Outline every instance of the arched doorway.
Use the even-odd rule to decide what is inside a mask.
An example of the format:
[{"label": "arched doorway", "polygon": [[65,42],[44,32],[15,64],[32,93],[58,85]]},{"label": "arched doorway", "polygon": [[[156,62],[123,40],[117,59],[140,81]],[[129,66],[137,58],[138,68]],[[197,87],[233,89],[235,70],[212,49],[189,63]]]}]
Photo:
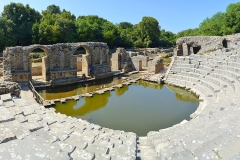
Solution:
[{"label": "arched doorway", "polygon": [[45,59],[47,58],[47,54],[44,48],[38,47],[36,47],[30,50],[28,55],[29,61],[29,70],[31,75],[31,79],[35,84],[37,83],[41,83],[48,80],[47,79],[46,74],[47,74],[46,67],[46,63]]},{"label": "arched doorway", "polygon": [[196,46],[192,48],[194,49],[193,50],[194,54],[197,54],[201,48],[201,46]]},{"label": "arched doorway", "polygon": [[89,47],[84,45],[80,45],[78,46],[73,50],[72,54],[75,59],[75,60],[77,64],[77,70],[78,70],[77,74],[78,76],[82,76],[84,73],[87,77],[89,74],[89,65],[90,65],[92,60],[91,57],[91,51]]},{"label": "arched doorway", "polygon": [[228,48],[228,43],[226,39],[225,38],[222,42],[222,44],[224,48]]},{"label": "arched doorway", "polygon": [[75,53],[74,51],[73,56],[75,56],[77,60],[77,67],[78,75],[82,75],[82,56],[85,55],[86,55],[86,51],[83,47],[79,47],[79,49],[78,47],[76,51],[75,49]]}]

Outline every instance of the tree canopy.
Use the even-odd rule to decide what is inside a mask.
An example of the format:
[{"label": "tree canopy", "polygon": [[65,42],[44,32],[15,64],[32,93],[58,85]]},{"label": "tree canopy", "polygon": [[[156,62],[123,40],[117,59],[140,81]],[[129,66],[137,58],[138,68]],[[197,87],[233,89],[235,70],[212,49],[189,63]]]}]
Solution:
[{"label": "tree canopy", "polygon": [[[47,44],[90,41],[95,42],[106,42],[110,48],[119,47],[131,48],[136,47],[154,47],[171,45],[175,43],[175,35],[168,31],[162,31],[158,21],[152,17],[143,17],[141,22],[137,24],[132,24],[128,22],[120,22],[119,24],[115,24],[105,19],[95,15],[83,16],[79,16],[77,17],[70,12],[63,9],[62,11],[59,6],[52,4],[40,13],[28,5],[24,5],[20,3],[11,3],[3,7],[4,9],[0,17],[0,51],[9,46],[15,46],[20,45],[24,46],[36,43],[39,44]],[[160,36],[162,32],[164,36]]]},{"label": "tree canopy", "polygon": [[192,29],[188,29],[177,33],[177,38],[185,36],[220,36],[238,33],[240,33],[240,2],[236,2],[238,3],[231,4],[226,8],[226,12],[219,12],[213,15],[213,16],[209,18],[207,17],[201,24],[200,22],[199,28]]}]

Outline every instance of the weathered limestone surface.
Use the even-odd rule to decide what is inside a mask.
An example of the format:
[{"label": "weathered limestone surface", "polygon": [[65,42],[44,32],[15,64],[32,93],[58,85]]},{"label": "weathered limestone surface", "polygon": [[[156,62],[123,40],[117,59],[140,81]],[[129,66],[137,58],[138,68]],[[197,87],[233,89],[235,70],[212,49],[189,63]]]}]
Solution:
[{"label": "weathered limestone surface", "polygon": [[175,57],[172,66],[171,66],[165,81],[167,83],[188,89],[198,95],[200,101],[198,109],[189,117],[193,120],[185,121],[170,128],[149,132],[147,136],[156,152],[159,159],[239,159],[239,150],[234,148],[240,148],[239,122],[240,106],[239,100],[240,88],[240,47],[237,41],[236,46],[229,48],[223,48],[212,52],[208,55],[202,55],[192,54],[191,56],[179,57]]},{"label": "weathered limestone surface", "polygon": [[177,47],[175,51],[175,55],[182,56],[187,56],[193,54],[200,54],[213,51],[224,48],[237,48],[239,44],[240,38],[240,34],[234,34],[236,35],[220,36],[202,36],[186,37],[182,37],[178,39],[177,39],[176,43]]},{"label": "weathered limestone surface", "polygon": [[135,56],[131,57],[132,61],[136,60],[141,61],[142,61],[142,67],[147,67],[148,66],[149,58],[148,56],[138,55],[139,56]]},{"label": "weathered limestone surface", "polygon": [[163,62],[163,58],[158,56],[157,55],[154,59],[148,62],[148,66],[147,70],[148,72],[152,72],[156,73],[161,71],[162,69],[163,71],[164,66]]},{"label": "weathered limestone surface", "polygon": [[22,82],[31,80],[32,76],[36,71],[32,72],[32,60],[28,55],[35,49],[42,49],[46,55],[42,59],[42,76],[44,81],[49,81],[53,82],[62,79],[69,79],[65,82],[70,82],[69,78],[73,80],[77,77],[78,63],[78,56],[73,55],[78,48],[83,47],[86,51],[86,55],[83,55],[89,57],[82,60],[83,72],[87,75],[89,74],[88,70],[90,65],[91,65],[95,68],[94,75],[103,74],[110,72],[110,58],[108,53],[109,51],[108,47],[106,43],[96,42],[81,42],[79,43],[69,43],[65,44],[61,43],[52,45],[38,45],[9,47],[3,51],[3,77],[5,81],[13,81]]},{"label": "weathered limestone surface", "polygon": [[132,59],[133,66],[134,70],[139,71],[143,70],[142,69],[142,60],[136,59]]},{"label": "weathered limestone surface", "polygon": [[78,56],[77,57],[77,71],[82,71],[82,57]]},{"label": "weathered limestone surface", "polygon": [[140,55],[139,56],[139,52],[128,52],[123,48],[117,48],[116,53],[113,53],[112,56],[111,63],[112,61],[111,69],[115,71],[118,70],[120,70],[124,72],[125,73],[135,70],[136,71],[141,71],[142,69],[142,67],[147,67],[148,65],[149,58],[148,56]]},{"label": "weathered limestone surface", "polygon": [[124,48],[117,48],[115,53],[112,54],[112,70],[122,70],[124,73],[132,71],[132,63],[129,55]]},{"label": "weathered limestone surface", "polygon": [[42,75],[42,66],[40,65],[35,65],[37,66],[33,66],[32,69],[31,74],[34,76],[38,75]]},{"label": "weathered limestone surface", "polygon": [[14,97],[12,98],[10,94],[5,95],[1,95],[0,111],[0,159],[61,159],[65,160],[76,159],[76,160],[83,159],[121,159],[123,158],[131,160],[136,159],[136,133],[126,132],[118,130],[114,130],[102,127],[77,118],[68,117],[62,114],[56,113],[53,108],[45,108],[37,104],[33,104],[29,105],[25,100]]},{"label": "weathered limestone surface", "polygon": [[20,95],[21,89],[20,85],[18,83],[14,82],[13,82],[4,81],[0,83],[0,95],[3,94],[5,94],[10,93],[15,95],[18,96]]}]

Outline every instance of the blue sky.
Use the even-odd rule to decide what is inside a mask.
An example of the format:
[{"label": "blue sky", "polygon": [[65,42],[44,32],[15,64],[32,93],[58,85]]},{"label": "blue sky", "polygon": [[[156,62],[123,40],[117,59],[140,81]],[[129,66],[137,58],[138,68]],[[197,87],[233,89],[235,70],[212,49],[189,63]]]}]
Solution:
[{"label": "blue sky", "polygon": [[26,4],[30,4],[30,7],[34,8],[40,12],[45,9],[50,5],[54,4],[58,6],[62,9],[65,9],[75,15],[76,17],[82,15],[98,15],[98,16],[106,19],[111,22],[115,23],[124,22],[122,21],[131,22],[132,24],[136,24],[140,22],[143,16],[149,16],[153,17],[157,19],[162,29],[176,33],[183,30],[191,28],[196,28],[205,18],[210,17],[219,11],[224,12],[229,4],[239,2],[238,0],[197,0],[199,1],[191,0],[40,0],[42,1],[34,0],[0,0],[0,14],[3,10],[3,7],[11,2]]}]

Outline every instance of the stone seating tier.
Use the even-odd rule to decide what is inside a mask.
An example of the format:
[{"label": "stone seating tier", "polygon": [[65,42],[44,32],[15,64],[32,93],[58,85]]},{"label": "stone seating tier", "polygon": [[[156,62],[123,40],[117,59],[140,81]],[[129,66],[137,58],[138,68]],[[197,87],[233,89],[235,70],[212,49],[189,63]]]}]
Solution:
[{"label": "stone seating tier", "polygon": [[239,148],[240,140],[238,135],[239,131],[239,121],[240,105],[238,100],[239,98],[240,89],[239,74],[240,76],[239,68],[240,62],[239,51],[224,52],[222,51],[217,51],[207,55],[202,56],[196,55],[185,57],[176,57],[167,76],[166,83],[186,88],[199,95],[200,102],[199,107],[196,112],[191,115],[192,120],[175,125],[169,128],[153,132],[149,132],[147,137],[156,150],[159,159],[239,159],[239,150],[234,148]]}]

